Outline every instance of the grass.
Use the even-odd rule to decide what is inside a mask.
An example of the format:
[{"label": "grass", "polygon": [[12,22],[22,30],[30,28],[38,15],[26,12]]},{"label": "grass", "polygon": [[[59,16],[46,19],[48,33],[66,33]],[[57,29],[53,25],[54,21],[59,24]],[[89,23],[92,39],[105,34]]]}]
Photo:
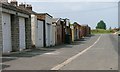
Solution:
[{"label": "grass", "polygon": [[91,30],[91,33],[94,34],[103,34],[110,33],[114,33],[112,32],[114,31],[110,30],[99,29],[98,29]]}]

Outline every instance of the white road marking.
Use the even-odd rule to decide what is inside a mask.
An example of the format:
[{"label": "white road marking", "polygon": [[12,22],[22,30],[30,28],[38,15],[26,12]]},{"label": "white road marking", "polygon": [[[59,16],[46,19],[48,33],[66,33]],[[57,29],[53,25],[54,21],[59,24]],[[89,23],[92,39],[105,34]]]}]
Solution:
[{"label": "white road marking", "polygon": [[51,70],[58,70],[64,66],[72,61],[87,51],[95,45],[100,39],[102,35],[101,34],[94,44],[87,48],[81,52],[73,56],[62,63],[52,68]]}]

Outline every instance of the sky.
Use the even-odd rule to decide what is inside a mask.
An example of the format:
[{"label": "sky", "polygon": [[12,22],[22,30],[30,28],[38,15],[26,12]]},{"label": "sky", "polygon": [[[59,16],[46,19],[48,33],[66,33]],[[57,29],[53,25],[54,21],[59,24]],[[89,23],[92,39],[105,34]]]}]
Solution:
[{"label": "sky", "polygon": [[54,17],[55,18],[69,18],[71,23],[76,22],[78,22],[80,24],[87,24],[93,29],[95,29],[96,26],[99,21],[102,20],[106,23],[108,29],[110,28],[108,27],[116,28],[114,27],[118,27],[118,1],[120,0],[71,0],[67,1],[63,0],[16,0],[20,3],[22,2],[27,4],[31,4],[33,7],[33,11],[40,13],[48,13]]}]

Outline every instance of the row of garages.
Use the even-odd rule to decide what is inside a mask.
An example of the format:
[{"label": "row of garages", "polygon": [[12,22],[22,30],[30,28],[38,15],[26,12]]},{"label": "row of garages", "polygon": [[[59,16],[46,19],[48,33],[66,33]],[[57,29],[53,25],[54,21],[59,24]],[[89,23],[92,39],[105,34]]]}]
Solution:
[{"label": "row of garages", "polygon": [[49,47],[66,43],[70,43],[76,41],[74,40],[78,40],[81,38],[90,34],[90,27],[87,25],[81,25],[75,22],[75,23],[71,25],[69,19],[55,18],[47,13],[37,13],[32,11],[32,6],[30,5],[23,4],[19,4],[19,6],[18,7],[17,1],[12,1],[11,3],[3,2],[5,3],[0,3],[0,11],[1,9],[0,18],[0,47],[3,51],[2,50],[3,54],[4,54],[17,51],[21,51],[26,49],[37,48],[45,47]]},{"label": "row of garages", "polygon": [[87,25],[81,25],[76,22],[75,21],[72,25],[71,23],[71,32],[72,30],[71,35],[72,42],[77,41],[75,40],[79,40],[84,37],[92,35],[91,34],[91,28]]}]

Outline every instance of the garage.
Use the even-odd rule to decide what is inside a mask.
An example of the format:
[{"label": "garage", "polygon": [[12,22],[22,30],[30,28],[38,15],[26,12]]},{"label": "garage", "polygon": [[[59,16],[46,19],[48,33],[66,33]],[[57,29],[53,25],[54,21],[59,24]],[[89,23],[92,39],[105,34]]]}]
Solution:
[{"label": "garage", "polygon": [[49,47],[51,44],[51,39],[52,41],[51,36],[51,27],[50,29],[51,25],[49,24],[47,24],[47,46]]},{"label": "garage", "polygon": [[43,21],[37,20],[37,24],[36,27],[37,25],[36,30],[36,43],[35,43],[37,48],[43,47]]},{"label": "garage", "polygon": [[10,22],[11,18],[10,20],[10,14],[4,13],[2,13],[2,29],[3,33],[2,31],[3,35],[2,33],[3,37],[3,53],[10,53],[8,52],[12,51],[11,42],[11,20]]},{"label": "garage", "polygon": [[25,49],[26,48],[25,35],[25,18],[19,17],[19,43],[20,51]]}]

